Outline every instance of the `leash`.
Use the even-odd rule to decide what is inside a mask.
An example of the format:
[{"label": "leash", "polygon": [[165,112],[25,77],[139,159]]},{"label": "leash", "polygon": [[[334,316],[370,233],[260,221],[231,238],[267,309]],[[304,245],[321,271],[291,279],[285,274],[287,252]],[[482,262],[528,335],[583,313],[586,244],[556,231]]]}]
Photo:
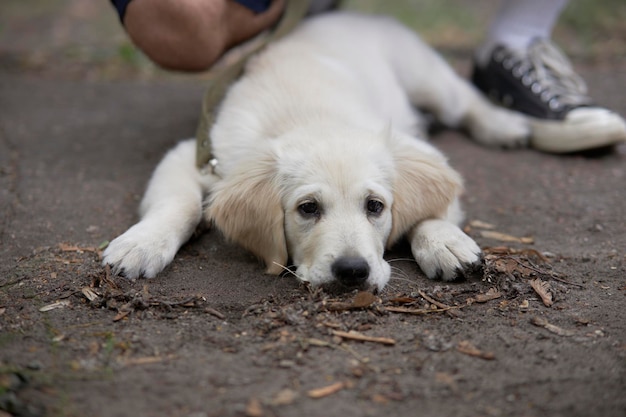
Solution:
[{"label": "leash", "polygon": [[270,43],[288,34],[302,19],[306,14],[309,8],[309,0],[287,0],[283,14],[278,22],[271,31],[256,45],[249,51],[243,54],[233,62],[217,70],[214,76],[210,81],[203,100],[199,123],[196,134],[196,164],[198,169],[205,170],[209,168],[214,175],[218,161],[213,154],[210,134],[210,130],[214,123],[219,106],[231,84],[239,78],[244,71],[245,66],[251,56],[257,53]]}]

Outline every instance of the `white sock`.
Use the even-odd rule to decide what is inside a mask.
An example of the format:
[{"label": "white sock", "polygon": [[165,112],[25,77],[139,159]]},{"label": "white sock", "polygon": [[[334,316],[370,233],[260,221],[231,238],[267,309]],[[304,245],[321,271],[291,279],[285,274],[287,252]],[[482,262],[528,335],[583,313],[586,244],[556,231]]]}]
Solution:
[{"label": "white sock", "polygon": [[498,45],[502,45],[514,50],[525,50],[535,38],[550,39],[553,27],[562,10],[569,0],[502,0],[499,10],[488,31],[486,39],[481,47],[477,49],[475,58],[480,66],[487,63],[493,49]]}]

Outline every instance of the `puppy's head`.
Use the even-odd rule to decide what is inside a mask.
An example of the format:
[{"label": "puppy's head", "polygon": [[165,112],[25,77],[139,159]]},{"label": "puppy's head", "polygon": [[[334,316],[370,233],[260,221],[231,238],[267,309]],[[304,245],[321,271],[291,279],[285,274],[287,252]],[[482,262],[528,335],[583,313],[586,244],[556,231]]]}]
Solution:
[{"label": "puppy's head", "polygon": [[314,285],[328,285],[337,283],[346,288],[367,287],[382,288],[389,279],[390,268],[383,258],[385,243],[392,227],[392,163],[384,148],[384,144],[368,133],[348,131],[327,131],[308,138],[309,132],[303,132],[302,146],[292,146],[280,163],[281,176],[284,182],[283,206],[285,215],[285,227],[286,241],[292,259],[297,268],[296,273],[299,278]]},{"label": "puppy's head", "polygon": [[302,280],[315,285],[339,284],[346,288],[365,287],[383,288],[390,276],[390,267],[383,257],[385,248],[422,220],[443,216],[456,195],[460,184],[459,177],[446,163],[443,157],[428,145],[421,145],[414,140],[360,131],[312,131],[303,130],[281,139],[273,151],[260,154],[221,182],[212,196],[207,214],[226,236],[248,249],[265,261],[268,273],[279,274],[289,255],[297,268],[295,274]]}]

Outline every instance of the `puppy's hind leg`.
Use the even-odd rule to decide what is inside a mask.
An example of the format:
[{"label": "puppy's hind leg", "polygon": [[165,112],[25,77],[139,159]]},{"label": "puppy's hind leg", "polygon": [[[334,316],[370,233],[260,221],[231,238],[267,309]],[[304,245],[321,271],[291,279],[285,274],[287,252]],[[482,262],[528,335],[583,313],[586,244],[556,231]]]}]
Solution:
[{"label": "puppy's hind leg", "polygon": [[150,279],[163,270],[173,259],[179,248],[187,241],[202,218],[202,202],[204,190],[208,185],[209,178],[202,176],[195,166],[195,140],[187,140],[179,144],[166,155],[153,173],[140,207],[140,221],[110,243],[103,255],[103,264],[112,265],[114,273],[123,273],[129,280],[143,276]]},{"label": "puppy's hind leg", "polygon": [[489,146],[516,147],[527,145],[530,129],[527,119],[520,114],[492,105],[476,88],[456,74],[445,60],[411,31],[403,26],[398,25],[385,31],[386,42],[389,44],[386,52],[400,83],[407,93],[413,105],[432,112],[438,120],[450,127],[465,127],[476,141]]}]

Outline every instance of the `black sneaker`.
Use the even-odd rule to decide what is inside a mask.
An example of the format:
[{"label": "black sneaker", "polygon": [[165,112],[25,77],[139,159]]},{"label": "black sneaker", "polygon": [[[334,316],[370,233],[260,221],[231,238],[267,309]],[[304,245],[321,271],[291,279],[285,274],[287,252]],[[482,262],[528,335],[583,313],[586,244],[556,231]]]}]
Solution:
[{"label": "black sneaker", "polygon": [[476,87],[496,103],[531,116],[531,146],[547,152],[561,153],[574,152],[609,146],[626,140],[626,123],[622,117],[607,109],[594,105],[587,93],[585,82],[573,71],[571,63],[553,44],[545,40],[535,40],[524,54],[499,45],[495,48],[486,66],[480,67],[475,63],[472,81]]}]

